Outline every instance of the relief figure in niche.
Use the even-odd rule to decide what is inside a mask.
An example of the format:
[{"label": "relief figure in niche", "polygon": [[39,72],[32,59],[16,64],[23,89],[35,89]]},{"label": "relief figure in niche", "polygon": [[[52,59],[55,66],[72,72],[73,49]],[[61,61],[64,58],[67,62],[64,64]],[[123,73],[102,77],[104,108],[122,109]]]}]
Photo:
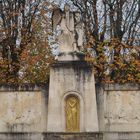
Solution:
[{"label": "relief figure in niche", "polygon": [[66,98],[65,114],[66,116],[66,131],[69,132],[79,132],[79,128],[80,114],[79,115],[80,110],[79,103],[79,99],[77,97],[73,96],[68,96],[68,98]]}]

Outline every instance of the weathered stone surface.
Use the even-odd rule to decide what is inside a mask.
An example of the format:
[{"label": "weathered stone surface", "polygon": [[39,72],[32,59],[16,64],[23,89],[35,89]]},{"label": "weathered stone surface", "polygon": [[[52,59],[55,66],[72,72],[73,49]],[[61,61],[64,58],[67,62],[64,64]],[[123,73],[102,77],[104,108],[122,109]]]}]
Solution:
[{"label": "weathered stone surface", "polygon": [[0,93],[0,132],[33,132],[35,131],[39,132],[46,131],[47,119],[47,91],[40,91],[35,89],[35,91],[24,91],[20,90],[12,91],[13,88],[11,88],[11,91],[7,90],[5,90],[9,88],[1,88]]},{"label": "weathered stone surface", "polygon": [[102,89],[103,87],[105,91],[140,91],[140,85],[135,83],[127,83],[125,84],[108,84],[102,85]]},{"label": "weathered stone surface", "polygon": [[[24,85],[20,87],[14,87],[7,85],[0,87],[0,140],[29,140],[27,139],[34,140],[41,140],[48,135],[48,138],[50,133],[46,133],[42,134],[43,132],[47,132],[47,117],[48,101],[47,99],[48,93],[47,89],[41,88],[34,86]],[[105,88],[100,87],[98,89],[96,85],[97,98],[98,116],[99,124],[99,128],[100,132],[104,132],[104,140],[140,140],[140,131],[139,133],[140,127],[140,103],[139,105],[140,97],[140,91],[137,85],[131,85],[127,84],[122,86],[114,85],[110,85]],[[64,71],[63,76],[69,75],[69,83],[71,83],[71,77],[69,71],[66,74],[66,70],[70,66],[65,64],[66,67]],[[81,71],[80,75],[87,81],[89,77],[88,77]],[[80,84],[84,83],[83,82],[80,77],[78,80],[76,73],[75,79],[77,79],[76,81],[81,81]],[[83,67],[83,72],[86,68],[85,67],[86,66],[81,64],[79,67]],[[58,118],[55,118],[54,125],[58,120]],[[78,73],[79,72],[77,68],[74,68],[77,70],[74,72]],[[76,85],[72,85],[79,87],[80,85],[76,83]],[[30,133],[31,132],[40,132],[42,133]],[[89,140],[94,138],[87,137]],[[84,87],[82,85],[82,88],[80,91],[85,88]],[[65,89],[69,88],[68,84]],[[59,76],[59,72],[55,74]],[[22,133],[20,132],[29,132],[29,133]],[[74,67],[73,63],[70,64]],[[12,133],[14,132],[18,132],[20,133]],[[65,84],[63,82],[62,86]],[[87,112],[89,115],[91,113]],[[59,69],[59,63],[58,66]],[[57,133],[52,133],[55,134]]]},{"label": "weathered stone surface", "polygon": [[136,132],[105,132],[103,133],[68,133],[70,134],[66,133],[0,133],[0,140],[140,140],[140,133]]},{"label": "weathered stone surface", "polygon": [[102,86],[100,87],[96,86],[97,96],[97,102],[99,121],[99,125],[100,131],[116,131],[123,132],[130,131],[128,132],[139,131],[140,129],[140,92],[139,85],[135,84],[125,84],[121,85],[117,84],[111,84],[109,85]]},{"label": "weathered stone surface", "polygon": [[0,135],[0,140],[103,140],[102,134],[94,133],[82,133],[72,134],[56,133],[3,133],[1,134]]},{"label": "weathered stone surface", "polygon": [[53,29],[55,29],[57,25],[60,25],[61,31],[61,33],[57,38],[59,44],[59,48],[61,53],[67,53],[76,51],[76,42],[75,37],[74,20],[74,15],[71,11],[70,13],[70,7],[67,5],[66,5],[63,12],[57,9],[56,11],[55,9],[52,15],[53,17]]},{"label": "weathered stone surface", "polygon": [[[74,12],[70,11],[70,7],[69,5],[65,5],[63,13],[60,9],[55,9],[53,12],[52,16],[53,24],[53,30],[56,30],[57,26],[58,25],[59,25],[61,32],[57,37],[58,42],[59,46],[60,53],[65,53],[65,56],[66,55],[71,52],[77,52],[82,51],[83,43],[83,39],[84,33],[83,24],[81,22],[80,18],[80,14],[77,13],[79,12]],[[77,23],[74,22],[77,20]],[[67,60],[67,55],[66,58],[65,60]]]},{"label": "weathered stone surface", "polygon": [[103,140],[140,140],[140,132],[106,132],[104,133],[103,134]]},{"label": "weathered stone surface", "polygon": [[80,102],[80,132],[98,132],[98,121],[97,114],[96,97],[95,88],[94,81],[95,83],[94,76],[94,75],[92,71],[92,68],[84,62],[75,62],[71,61],[73,62],[58,63],[51,68],[50,75],[49,99],[48,110],[48,118],[47,131],[50,132],[66,132],[65,114],[64,110],[65,106],[65,97],[66,97],[71,94],[75,95],[79,98]]},{"label": "weathered stone surface", "polygon": [[44,138],[46,140],[102,140],[103,139],[102,134],[98,133],[45,133]]},{"label": "weathered stone surface", "polygon": [[0,133],[0,140],[43,140],[43,136],[42,133]]},{"label": "weathered stone surface", "polygon": [[106,96],[107,96],[106,108],[105,117],[106,129],[109,129],[113,131],[135,131],[140,130],[140,96],[139,91],[108,91]]}]

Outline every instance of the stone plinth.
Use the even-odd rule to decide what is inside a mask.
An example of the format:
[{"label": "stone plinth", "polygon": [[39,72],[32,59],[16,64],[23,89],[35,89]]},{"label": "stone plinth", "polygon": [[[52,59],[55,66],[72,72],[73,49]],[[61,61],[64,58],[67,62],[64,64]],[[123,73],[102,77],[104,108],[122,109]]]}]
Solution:
[{"label": "stone plinth", "polygon": [[80,116],[80,132],[96,132],[98,131],[98,127],[97,110],[96,103],[95,84],[94,75],[91,68],[86,62],[82,61],[59,61],[51,67],[50,74],[49,96],[48,107],[48,112],[47,131],[50,132],[66,132],[66,120],[65,115],[66,117],[65,108],[65,99],[70,95],[72,95],[77,96],[80,102],[80,112],[79,110]]},{"label": "stone plinth", "polygon": [[0,140],[103,140],[103,137],[101,133],[40,133],[34,132],[36,133],[0,133]]},{"label": "stone plinth", "polygon": [[60,53],[58,59],[58,61],[62,62],[67,61],[67,62],[70,61],[77,61],[84,60],[85,55],[81,52],[71,52],[67,53],[63,52],[64,53]]}]

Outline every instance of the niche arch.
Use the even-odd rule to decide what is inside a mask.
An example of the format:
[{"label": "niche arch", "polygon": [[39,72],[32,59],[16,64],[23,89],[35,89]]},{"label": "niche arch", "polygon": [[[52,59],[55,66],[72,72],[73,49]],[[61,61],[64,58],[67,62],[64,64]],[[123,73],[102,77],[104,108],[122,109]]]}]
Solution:
[{"label": "niche arch", "polygon": [[[84,130],[84,102],[82,96],[81,97],[80,93],[73,91],[69,91],[65,93],[63,97],[62,104],[62,127],[64,132],[83,132]],[[74,98],[78,101],[77,108],[78,109],[79,107],[78,113],[77,111],[78,115],[77,113],[78,116],[76,117],[80,119],[78,121],[77,124],[79,123],[79,128],[72,131],[68,130],[67,128],[67,124],[66,109],[68,99],[71,99],[69,98]]]}]

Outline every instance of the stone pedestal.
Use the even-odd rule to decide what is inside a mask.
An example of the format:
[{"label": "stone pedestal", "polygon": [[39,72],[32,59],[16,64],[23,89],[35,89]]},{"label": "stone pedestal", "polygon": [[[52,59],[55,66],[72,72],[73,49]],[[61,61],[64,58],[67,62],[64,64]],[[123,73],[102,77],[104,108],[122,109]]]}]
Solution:
[{"label": "stone pedestal", "polygon": [[49,96],[48,107],[48,112],[47,131],[50,132],[66,132],[66,111],[65,106],[66,108],[65,102],[66,98],[71,95],[71,96],[75,96],[78,98],[80,106],[79,115],[80,115],[79,119],[79,132],[97,132],[98,130],[98,125],[97,108],[96,103],[95,84],[94,75],[90,66],[84,61],[74,61],[70,60],[72,61],[59,61],[51,67],[50,74]]},{"label": "stone pedestal", "polygon": [[79,29],[80,28],[76,29],[75,22],[75,13],[70,11],[70,8],[67,4],[64,8],[64,12],[60,12],[60,10],[55,10],[52,15],[53,21],[53,28],[54,30],[59,23],[61,30],[61,34],[57,38],[59,44],[60,54],[58,58],[58,62],[51,67],[50,74],[49,93],[48,110],[48,114],[47,131],[50,132],[98,132],[98,127],[97,110],[96,103],[95,84],[94,75],[91,68],[83,59],[84,55],[82,54],[83,42],[83,28]]}]

